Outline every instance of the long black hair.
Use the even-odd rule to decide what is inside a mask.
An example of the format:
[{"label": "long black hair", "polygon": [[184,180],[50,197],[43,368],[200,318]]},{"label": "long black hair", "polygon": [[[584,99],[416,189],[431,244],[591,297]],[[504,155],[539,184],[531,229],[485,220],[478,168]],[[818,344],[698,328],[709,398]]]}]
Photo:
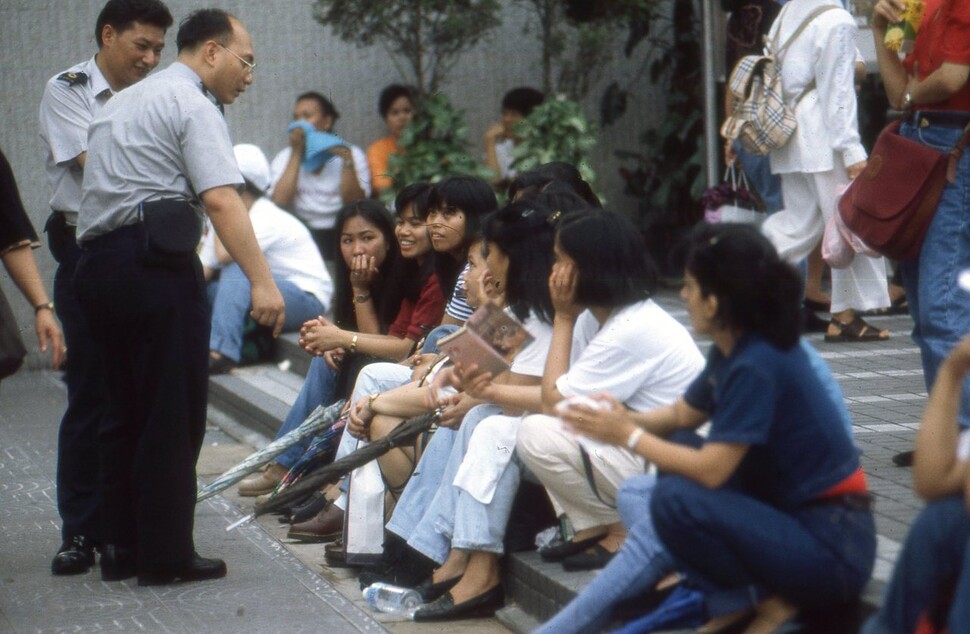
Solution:
[{"label": "long black hair", "polygon": [[450,297],[460,274],[466,263],[469,247],[474,237],[480,233],[482,217],[497,208],[497,203],[493,189],[488,183],[481,179],[469,176],[453,176],[434,184],[429,199],[428,211],[449,206],[459,208],[465,215],[465,228],[460,250],[456,257],[446,253],[434,252],[434,268],[440,286],[445,297]]},{"label": "long black hair", "polygon": [[716,321],[723,327],[758,334],[780,349],[789,349],[797,343],[800,335],[802,283],[798,272],[780,258],[770,241],[753,227],[726,222],[718,225],[700,225],[694,230],[690,242],[686,266],[687,272],[696,279],[703,297],[714,295],[717,299]]},{"label": "long black hair", "polygon": [[530,192],[537,193],[550,183],[556,181],[563,183],[584,200],[591,206],[597,208],[602,208],[602,203],[593,191],[590,185],[584,180],[576,167],[568,163],[560,161],[553,161],[519,174],[511,181],[507,193],[509,200],[515,200]]},{"label": "long black hair", "polygon": [[626,216],[617,212],[596,210],[575,212],[565,215],[560,222],[557,240],[560,249],[576,262],[579,269],[575,300],[582,306],[620,308],[649,298],[656,289],[658,273],[640,232]]},{"label": "long black hair", "polygon": [[504,293],[506,302],[518,319],[525,320],[531,311],[543,322],[551,324],[554,312],[549,293],[548,282],[554,260],[553,247],[556,230],[554,212],[534,201],[525,200],[514,202],[499,210],[488,215],[483,222],[482,233],[488,249],[495,245],[508,257],[509,263]]},{"label": "long black hair", "polygon": [[402,290],[400,284],[393,283],[393,272],[399,269],[400,253],[394,230],[394,221],[386,207],[381,202],[370,200],[362,200],[344,205],[339,212],[335,224],[336,231],[335,288],[333,310],[334,321],[339,327],[354,329],[350,326],[355,323],[353,297],[353,291],[350,281],[350,272],[341,254],[340,244],[342,231],[345,223],[351,218],[358,217],[373,225],[381,232],[388,246],[388,251],[384,261],[379,268],[380,276],[371,290],[382,332],[394,321],[399,310],[402,298]]}]

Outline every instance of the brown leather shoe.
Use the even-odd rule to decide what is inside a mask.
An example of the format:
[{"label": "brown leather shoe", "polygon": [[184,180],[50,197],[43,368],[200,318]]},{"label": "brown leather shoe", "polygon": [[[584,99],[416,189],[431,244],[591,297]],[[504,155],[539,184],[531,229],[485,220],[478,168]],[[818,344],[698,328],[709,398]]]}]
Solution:
[{"label": "brown leather shoe", "polygon": [[270,462],[259,475],[242,481],[238,488],[239,494],[244,497],[255,497],[272,492],[289,470],[275,462]]},{"label": "brown leather shoe", "polygon": [[322,543],[331,542],[342,536],[344,520],[344,511],[333,504],[310,520],[292,525],[287,534],[287,538],[307,543]]}]

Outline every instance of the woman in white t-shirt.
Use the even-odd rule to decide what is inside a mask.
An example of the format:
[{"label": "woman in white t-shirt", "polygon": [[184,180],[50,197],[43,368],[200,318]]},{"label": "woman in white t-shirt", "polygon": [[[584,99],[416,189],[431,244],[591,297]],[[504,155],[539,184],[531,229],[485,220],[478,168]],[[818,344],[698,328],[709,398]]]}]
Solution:
[{"label": "woman in white t-shirt", "polygon": [[675,401],[703,367],[703,359],[687,330],[650,299],[656,283],[655,270],[638,229],[622,214],[605,212],[563,219],[555,244],[556,263],[548,284],[555,309],[552,340],[542,380],[543,415],[528,416],[520,426],[516,447],[519,457],[544,485],[558,515],[566,514],[576,532],[572,539],[539,551],[545,560],[561,561],[567,570],[597,569],[605,565],[622,543],[626,534],[615,507],[616,490],[625,479],[644,472],[647,466],[643,459],[625,448],[592,443],[564,429],[559,418],[552,416],[561,400],[610,392],[629,409],[643,411]]}]

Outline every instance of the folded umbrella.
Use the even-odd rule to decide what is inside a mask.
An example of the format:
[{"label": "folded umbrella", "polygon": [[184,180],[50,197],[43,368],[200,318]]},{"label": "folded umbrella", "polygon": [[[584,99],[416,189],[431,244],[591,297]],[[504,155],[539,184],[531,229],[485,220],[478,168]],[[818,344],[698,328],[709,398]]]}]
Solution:
[{"label": "folded umbrella", "polygon": [[406,420],[385,437],[365,445],[348,455],[303,475],[298,482],[274,495],[264,502],[255,505],[253,516],[256,517],[279,509],[311,493],[328,484],[332,484],[354,469],[383,455],[393,448],[402,446],[410,442],[419,435],[432,427],[438,420],[438,413],[428,413]]},{"label": "folded umbrella", "polygon": [[262,449],[253,453],[244,460],[224,473],[215,480],[199,490],[197,494],[197,502],[204,500],[229,487],[255,471],[282,453],[301,440],[316,435],[335,424],[339,418],[346,401],[342,399],[328,406],[317,406],[299,427],[270,443]]}]

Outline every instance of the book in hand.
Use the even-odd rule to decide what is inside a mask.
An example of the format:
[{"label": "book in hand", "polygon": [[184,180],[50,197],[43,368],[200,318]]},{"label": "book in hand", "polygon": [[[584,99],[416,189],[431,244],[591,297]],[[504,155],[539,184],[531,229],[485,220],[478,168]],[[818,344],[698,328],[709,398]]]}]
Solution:
[{"label": "book in hand", "polygon": [[500,308],[491,303],[486,303],[469,318],[464,327],[438,341],[439,349],[452,359],[466,367],[477,365],[479,370],[488,372],[495,376],[509,369],[511,360],[519,351],[532,342],[533,338],[520,322]]}]

